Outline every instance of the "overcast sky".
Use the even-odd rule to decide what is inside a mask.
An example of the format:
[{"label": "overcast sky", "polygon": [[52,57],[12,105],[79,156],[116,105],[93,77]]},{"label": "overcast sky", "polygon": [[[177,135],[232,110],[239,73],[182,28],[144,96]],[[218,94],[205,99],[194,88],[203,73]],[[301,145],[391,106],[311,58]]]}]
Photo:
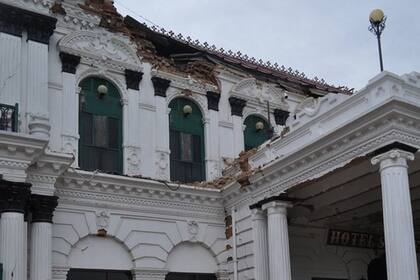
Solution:
[{"label": "overcast sky", "polygon": [[207,43],[235,51],[240,51],[245,54],[280,64],[303,72],[310,77],[316,76],[336,85],[345,85],[359,89],[365,85],[367,81],[379,72],[379,64],[376,38],[368,30],[368,15],[373,8],[382,8],[388,17],[382,39],[385,70],[400,74],[416,71],[420,72],[420,21],[418,17],[420,9],[420,0],[257,0],[114,0],[119,12],[124,15],[128,14],[143,22],[142,16],[164,28]]}]

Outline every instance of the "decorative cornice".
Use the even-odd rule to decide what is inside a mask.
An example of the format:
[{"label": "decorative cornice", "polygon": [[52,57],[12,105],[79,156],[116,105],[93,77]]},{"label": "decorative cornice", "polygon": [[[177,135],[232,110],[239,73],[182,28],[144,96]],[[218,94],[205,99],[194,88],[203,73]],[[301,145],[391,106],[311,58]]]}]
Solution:
[{"label": "decorative cornice", "polygon": [[229,101],[231,108],[231,114],[234,116],[238,116],[242,117],[243,115],[243,110],[246,105],[247,101],[236,97],[231,97],[230,96]]},{"label": "decorative cornice", "polygon": [[80,62],[80,56],[69,54],[61,51],[59,55],[62,63],[62,72],[71,73],[69,74],[74,74],[76,73],[76,69]]},{"label": "decorative cornice", "polygon": [[0,32],[8,33],[17,36],[22,36],[22,32],[25,28],[28,33],[28,39],[33,41],[45,44],[49,44],[49,39],[53,33],[56,25],[57,19],[46,15],[40,14],[16,7],[0,3]]},{"label": "decorative cornice", "polygon": [[170,85],[171,81],[169,80],[154,76],[154,77],[151,78],[154,88],[155,94],[157,96],[166,97],[166,92]]},{"label": "decorative cornice", "polygon": [[207,95],[206,93],[208,104],[208,110],[220,111],[219,110],[219,106],[220,94],[216,92],[211,91],[207,91]]},{"label": "decorative cornice", "polygon": [[274,112],[275,121],[277,125],[283,125],[283,127],[286,123],[286,121],[290,114],[290,112],[279,109],[275,109]]},{"label": "decorative cornice", "polygon": [[47,196],[35,194],[31,194],[31,199],[32,222],[32,223],[43,222],[48,223],[52,223],[53,213],[58,204],[58,197],[56,196]]},{"label": "decorative cornice", "polygon": [[145,269],[139,268],[132,271],[133,277],[134,275],[133,279],[138,280],[164,280],[166,276],[168,273],[168,271],[163,269],[151,269],[143,268]]},{"label": "decorative cornice", "polygon": [[125,71],[125,75],[127,87],[127,89],[139,90],[139,84],[142,78],[143,74],[142,72],[126,69]]},{"label": "decorative cornice", "polygon": [[0,179],[0,212],[16,212],[24,214],[27,208],[27,204],[30,198],[30,192],[31,184],[25,183],[18,183]]}]

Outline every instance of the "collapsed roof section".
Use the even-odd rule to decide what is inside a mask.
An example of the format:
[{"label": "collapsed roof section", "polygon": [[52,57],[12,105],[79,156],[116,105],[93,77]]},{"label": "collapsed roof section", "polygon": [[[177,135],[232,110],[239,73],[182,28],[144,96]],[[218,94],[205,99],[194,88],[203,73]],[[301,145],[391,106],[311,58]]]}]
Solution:
[{"label": "collapsed roof section", "polygon": [[119,14],[111,1],[103,0],[86,0],[84,4],[78,5],[84,10],[101,16],[101,26],[111,31],[125,33],[138,45],[138,54],[143,60],[152,64],[156,69],[192,77],[200,81],[217,86],[216,74],[218,68],[223,67],[233,68],[253,76],[261,80],[277,84],[284,89],[296,93],[315,97],[322,96],[328,93],[339,93],[352,94],[353,90],[346,87],[329,85],[322,79],[309,79],[305,74],[295,70],[253,58],[249,57],[238,52],[226,51],[222,48],[218,49],[206,43],[201,44],[198,40],[193,40],[189,37],[184,38],[181,34],[176,35],[173,31],[168,32],[163,29],[148,26],[129,16],[123,17]]}]

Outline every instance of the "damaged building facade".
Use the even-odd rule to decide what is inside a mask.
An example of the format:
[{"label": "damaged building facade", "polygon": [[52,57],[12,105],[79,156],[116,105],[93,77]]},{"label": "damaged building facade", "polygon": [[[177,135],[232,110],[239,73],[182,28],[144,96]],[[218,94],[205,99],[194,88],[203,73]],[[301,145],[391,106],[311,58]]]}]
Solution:
[{"label": "damaged building facade", "polygon": [[400,77],[386,71],[373,78],[366,87],[355,93],[347,88],[333,86],[290,69],[228,51],[141,23],[130,17],[119,15],[111,1],[99,0],[0,0],[0,212],[0,280],[85,280],[89,279],[126,280],[244,280],[305,280],[418,279],[416,244],[420,230],[419,159],[415,156],[420,143],[420,74],[415,72]]}]

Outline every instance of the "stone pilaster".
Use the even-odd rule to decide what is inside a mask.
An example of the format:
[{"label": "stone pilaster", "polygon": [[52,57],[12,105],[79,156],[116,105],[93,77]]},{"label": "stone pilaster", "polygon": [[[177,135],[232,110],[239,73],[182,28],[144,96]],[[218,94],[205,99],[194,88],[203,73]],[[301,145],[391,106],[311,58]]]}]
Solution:
[{"label": "stone pilaster", "polygon": [[40,280],[51,279],[52,275],[52,221],[53,213],[57,205],[57,197],[53,196],[48,196],[33,194],[31,198],[32,222],[31,250],[30,267],[30,272],[31,280]]},{"label": "stone pilaster", "polygon": [[268,247],[267,220],[267,216],[264,211],[258,208],[253,208],[255,209],[251,209],[252,215],[252,221],[254,248],[254,255],[255,275],[255,279],[264,280],[269,280],[269,266]]},{"label": "stone pilaster", "polygon": [[1,212],[0,225],[0,263],[3,263],[3,270],[4,280],[27,280],[26,262],[27,262],[25,250],[27,247],[25,239],[27,235],[25,232],[24,214],[30,197],[30,184],[22,183],[17,183],[4,180],[0,180],[0,208]]},{"label": "stone pilaster", "polygon": [[263,210],[267,210],[268,224],[268,242],[269,264],[270,280],[272,279],[291,280],[290,254],[287,218],[287,208],[291,206],[290,202],[280,201],[274,201],[266,203],[262,207]]},{"label": "stone pilaster", "polygon": [[418,280],[418,271],[415,244],[412,212],[407,167],[407,160],[414,160],[413,153],[398,149],[392,149],[376,156],[372,160],[372,164],[380,164],[380,169],[382,193],[383,217],[384,225],[385,245],[388,280],[394,280],[401,279],[401,274],[405,280]]}]

